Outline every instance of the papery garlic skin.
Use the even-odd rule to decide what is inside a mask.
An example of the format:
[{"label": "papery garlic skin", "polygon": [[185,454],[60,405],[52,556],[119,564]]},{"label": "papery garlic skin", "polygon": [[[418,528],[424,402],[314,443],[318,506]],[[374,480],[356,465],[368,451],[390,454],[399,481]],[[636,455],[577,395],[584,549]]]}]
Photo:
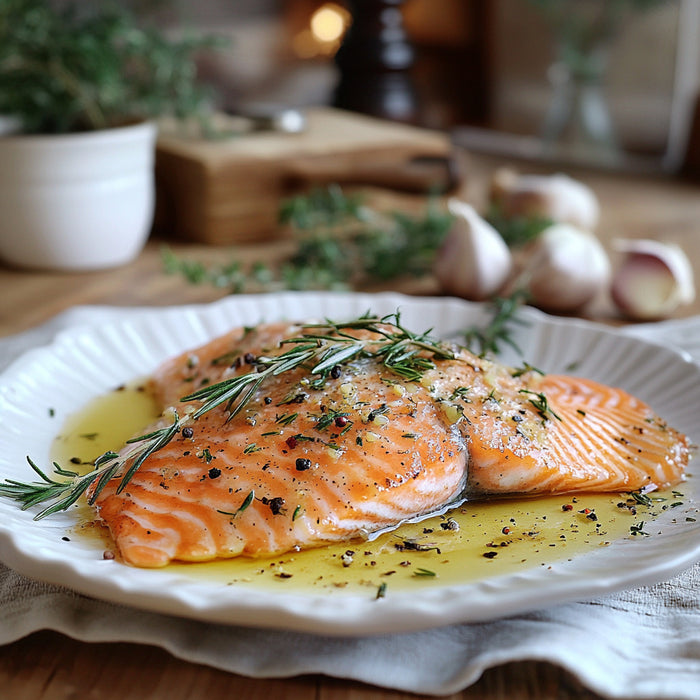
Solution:
[{"label": "papery garlic skin", "polygon": [[506,218],[524,217],[549,219],[555,223],[568,223],[588,231],[594,231],[600,219],[600,206],[596,195],[587,185],[564,174],[544,175],[521,175],[508,168],[503,168],[496,171],[492,179],[490,196],[492,202]]},{"label": "papery garlic skin", "polygon": [[442,245],[437,254],[433,270],[444,292],[470,300],[477,301],[487,299],[499,291],[509,278],[513,265],[511,253],[500,234],[476,212],[472,206],[455,198],[448,200],[448,208],[455,220]]},{"label": "papery garlic skin", "polygon": [[630,319],[644,321],[659,319],[671,315],[679,306],[694,302],[696,292],[692,265],[684,251],[678,245],[645,239],[618,239],[613,242],[615,250],[622,254],[623,258],[614,276],[611,289],[612,300],[621,312]]},{"label": "papery garlic skin", "polygon": [[524,271],[520,278],[520,284],[528,291],[532,304],[548,311],[568,312],[578,310],[608,288],[611,277],[610,259],[601,243],[593,234],[568,224],[556,224],[544,230],[530,248]]}]

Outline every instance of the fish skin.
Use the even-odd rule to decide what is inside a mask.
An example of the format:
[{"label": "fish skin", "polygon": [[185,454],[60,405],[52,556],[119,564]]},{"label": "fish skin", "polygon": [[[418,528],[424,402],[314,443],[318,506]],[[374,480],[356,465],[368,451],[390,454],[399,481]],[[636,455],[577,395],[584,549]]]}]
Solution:
[{"label": "fish skin", "polygon": [[[201,561],[245,555],[262,556],[365,536],[415,516],[432,512],[462,497],[628,490],[666,487],[682,480],[689,452],[686,438],[662,422],[647,405],[624,392],[584,379],[528,372],[516,377],[511,369],[461,350],[453,360],[437,360],[419,382],[404,381],[371,359],[362,359],[343,366],[340,378],[328,379],[321,390],[307,386],[308,370],[297,369],[270,379],[231,421],[222,405],[193,422],[193,437],[180,435],[145,461],[122,493],[117,493],[118,477],[107,484],[94,503],[98,515],[108,526],[124,561],[138,567],[161,567],[173,560]],[[253,369],[245,357],[276,352],[281,339],[299,334],[300,326],[292,324],[263,324],[253,332],[238,328],[206,345],[165,362],[152,376],[152,390],[164,408],[203,385]],[[323,426],[323,416],[341,414],[350,424]],[[543,394],[550,410],[544,412],[532,403]],[[286,426],[279,418],[294,412],[298,416]],[[292,395],[304,396],[299,403],[283,403]]]}]

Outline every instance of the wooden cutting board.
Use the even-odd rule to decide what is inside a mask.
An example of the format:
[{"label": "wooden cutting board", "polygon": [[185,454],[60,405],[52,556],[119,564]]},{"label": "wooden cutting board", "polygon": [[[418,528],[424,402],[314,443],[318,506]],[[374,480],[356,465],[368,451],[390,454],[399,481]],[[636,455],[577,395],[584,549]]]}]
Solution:
[{"label": "wooden cutting board", "polygon": [[265,240],[276,236],[278,211],[281,199],[314,186],[332,183],[381,186],[406,191],[449,190],[459,180],[452,169],[451,144],[447,134],[390,122],[329,108],[316,108],[305,111],[306,129],[300,133],[242,131],[229,137],[211,140],[162,131],[158,140],[156,158],[157,207],[155,228],[161,236],[218,245]]}]

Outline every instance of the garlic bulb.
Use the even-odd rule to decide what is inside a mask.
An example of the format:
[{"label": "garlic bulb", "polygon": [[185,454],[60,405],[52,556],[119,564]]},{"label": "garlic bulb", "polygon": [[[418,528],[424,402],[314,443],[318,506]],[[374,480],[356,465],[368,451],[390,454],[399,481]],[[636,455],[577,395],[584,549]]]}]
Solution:
[{"label": "garlic bulb", "polygon": [[438,252],[434,266],[434,272],[444,292],[471,300],[483,300],[498,292],[509,277],[512,267],[512,259],[510,251],[499,233],[477,213],[473,207],[462,201],[452,198],[448,202],[449,211],[455,216],[455,220],[441,248]]},{"label": "garlic bulb", "polygon": [[607,254],[598,239],[592,234],[568,224],[556,224],[544,230],[531,247],[520,282],[529,293],[533,304],[546,310],[564,312],[573,311],[585,305],[609,285],[611,265]]},{"label": "garlic bulb", "polygon": [[652,240],[632,239],[619,239],[614,242],[615,249],[622,253],[623,259],[614,276],[611,291],[613,301],[622,312],[631,319],[640,320],[651,320],[661,318],[674,312],[680,305],[690,303],[695,299],[695,289],[693,271],[690,261],[682,249],[676,245]]},{"label": "garlic bulb", "polygon": [[538,217],[548,219],[555,223],[569,223],[584,230],[593,231],[598,224],[600,211],[598,200],[594,193],[587,185],[563,174],[545,175],[520,175],[509,168],[501,168],[492,177],[490,197],[492,201],[506,218],[523,217]]}]

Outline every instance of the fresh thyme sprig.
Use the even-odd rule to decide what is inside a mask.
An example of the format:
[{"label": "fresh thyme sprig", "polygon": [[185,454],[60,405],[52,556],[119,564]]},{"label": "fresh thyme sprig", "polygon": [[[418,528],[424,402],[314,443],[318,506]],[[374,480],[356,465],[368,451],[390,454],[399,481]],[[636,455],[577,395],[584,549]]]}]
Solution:
[{"label": "fresh thyme sprig", "polygon": [[[63,468],[54,462],[54,476],[66,478],[62,481],[49,477],[28,457],[29,465],[41,477],[41,481],[25,482],[8,479],[0,485],[0,495],[22,503],[22,509],[49,504],[34,517],[40,519],[57,512],[66,510],[94,485],[88,501],[93,503],[109,481],[128,465],[117,488],[117,493],[122,491],[147,458],[170,443],[185,425],[224,403],[228,422],[243,409],[266,380],[297,368],[305,368],[313,375],[326,378],[335,367],[361,357],[374,358],[390,371],[409,381],[418,381],[426,370],[435,367],[431,359],[451,359],[455,356],[449,346],[431,337],[429,331],[420,334],[409,331],[401,325],[400,314],[396,312],[383,317],[367,314],[345,323],[328,322],[304,326],[299,336],[282,341],[280,347],[291,346],[279,354],[257,357],[252,371],[207,386],[182,398],[183,402],[200,401],[201,406],[181,419],[175,411],[170,425],[127,441],[135,447],[122,454],[107,452],[96,459],[91,471],[83,475]],[[370,334],[366,337],[357,337],[351,331],[364,331]]]},{"label": "fresh thyme sprig", "polygon": [[496,229],[509,247],[514,248],[523,247],[538,238],[543,231],[554,223],[550,218],[539,216],[507,216],[498,205],[492,205],[484,218]]},{"label": "fresh thyme sprig", "polygon": [[182,258],[166,247],[162,249],[162,262],[166,273],[180,276],[193,285],[207,284],[236,293],[280,290],[329,289],[348,289],[399,278],[424,276],[430,272],[435,256],[454,219],[434,201],[430,201],[422,214],[415,215],[402,212],[387,212],[364,203],[360,196],[345,193],[336,183],[295,197],[281,203],[279,222],[289,228],[295,247],[288,257],[273,267],[261,261],[248,265],[235,258],[223,264],[207,265],[199,261]]},{"label": "fresh thyme sprig", "polygon": [[[120,126],[131,121],[174,115],[179,118],[202,118],[209,111],[210,93],[199,81],[196,59],[201,50],[226,46],[222,37],[195,35],[190,32],[178,37],[147,25],[133,12],[126,9],[126,3],[69,1],[50,4],[41,0],[3,0],[0,4],[0,113],[15,116],[20,120],[25,133],[66,133]],[[139,3],[130,3],[135,9]]]}]

